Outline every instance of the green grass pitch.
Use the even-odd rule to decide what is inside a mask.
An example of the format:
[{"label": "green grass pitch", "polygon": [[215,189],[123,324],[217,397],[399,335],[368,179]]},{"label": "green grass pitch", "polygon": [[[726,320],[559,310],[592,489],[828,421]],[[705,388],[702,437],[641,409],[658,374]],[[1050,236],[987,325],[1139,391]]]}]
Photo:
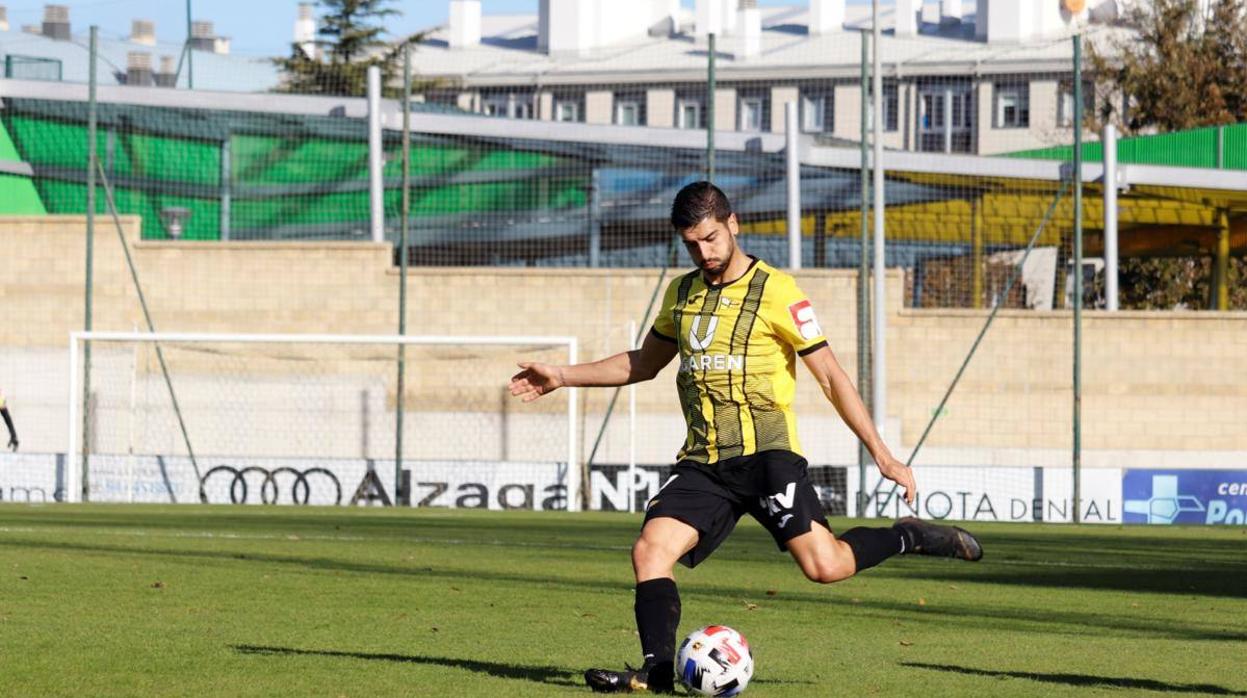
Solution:
[{"label": "green grass pitch", "polygon": [[[540,696],[587,695],[579,673],[591,665],[618,666],[637,659],[628,550],[640,520],[631,515],[261,507],[0,505],[0,695],[176,696]],[[824,587],[808,583],[756,523],[746,524],[700,569],[677,571],[683,602],[681,634],[714,622],[742,630],[753,646],[757,669],[747,696],[1247,695],[1247,529],[974,524],[987,553],[981,564],[919,558],[894,559],[849,581]],[[853,522],[834,520],[841,531]]]}]

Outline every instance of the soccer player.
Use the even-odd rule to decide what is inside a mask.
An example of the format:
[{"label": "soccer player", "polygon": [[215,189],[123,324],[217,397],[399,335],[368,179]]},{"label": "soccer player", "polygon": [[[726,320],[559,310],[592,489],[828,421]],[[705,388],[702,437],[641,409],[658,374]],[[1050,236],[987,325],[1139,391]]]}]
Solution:
[{"label": "soccer player", "polygon": [[16,452],[19,444],[18,439],[13,421],[3,394],[0,392],[0,413],[7,427],[10,437],[8,444],[10,451]]},{"label": "soccer player", "polygon": [[801,454],[792,407],[796,357],[800,357],[842,419],[866,446],[883,476],[903,487],[905,500],[913,505],[916,489],[912,473],[885,446],[857,392],[830,349],[810,303],[791,276],[743,252],[737,245],[738,222],[723,191],[706,181],[685,186],[675,197],[670,217],[697,269],[674,280],[667,289],[660,312],[642,347],[591,363],[563,367],[525,361],[510,382],[510,393],[528,402],[566,386],[619,386],[649,380],[678,355],[677,390],[688,431],[670,478],[648,503],[642,530],[631,551],[636,582],[634,611],[643,652],[642,666],[618,671],[591,668],[585,674],[586,683],[597,692],[672,692],[675,645],[681,607],[673,572],[676,561],[692,568],[703,561],[729,536],[739,518],[748,512],[770,532],[781,551],[787,550],[808,579],[822,584],[843,580],[899,554],[912,553],[979,560],[983,553],[977,539],[962,529],[905,518],[888,527],[850,529],[837,537],[831,531]]}]

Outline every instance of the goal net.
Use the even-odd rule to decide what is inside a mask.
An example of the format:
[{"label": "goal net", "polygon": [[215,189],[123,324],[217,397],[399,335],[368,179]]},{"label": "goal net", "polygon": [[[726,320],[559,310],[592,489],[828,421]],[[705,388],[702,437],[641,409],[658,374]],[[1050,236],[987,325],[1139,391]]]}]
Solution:
[{"label": "goal net", "polygon": [[[71,335],[67,494],[72,501],[343,505],[377,503],[510,509],[579,509],[581,480],[575,431],[576,391],[565,389],[521,410],[506,388],[518,360],[564,363],[576,361],[576,339],[565,337],[527,337],[166,334],[94,332]],[[399,395],[399,349],[403,354],[403,388]],[[401,439],[401,464],[396,450]]]}]

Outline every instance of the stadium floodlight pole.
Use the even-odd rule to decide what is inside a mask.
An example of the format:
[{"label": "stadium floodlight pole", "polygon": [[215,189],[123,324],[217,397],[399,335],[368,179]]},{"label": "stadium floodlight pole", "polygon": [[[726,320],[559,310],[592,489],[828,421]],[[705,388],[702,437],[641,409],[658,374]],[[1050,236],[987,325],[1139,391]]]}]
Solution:
[{"label": "stadium floodlight pole", "polygon": [[[94,217],[96,205],[96,165],[98,158],[96,145],[98,118],[97,87],[98,26],[92,24],[90,28],[89,43],[88,111],[87,145],[86,232],[84,331],[91,332],[93,327],[93,293]],[[89,404],[91,385],[91,344],[87,342],[83,346],[82,440],[80,501],[87,501],[89,497],[88,487],[89,483]],[[72,459],[75,455],[71,452],[68,456]]]},{"label": "stadium floodlight pole", "polygon": [[1118,234],[1117,137],[1115,125],[1109,123],[1104,125],[1102,137],[1103,181],[1105,282],[1106,310],[1111,311],[1119,311]]},{"label": "stadium floodlight pole", "polygon": [[874,107],[873,122],[874,141],[873,145],[874,257],[874,286],[873,379],[872,383],[873,393],[872,409],[874,421],[880,433],[884,432],[886,413],[886,326],[885,227],[884,207],[885,203],[883,151],[883,125],[885,118],[883,105],[881,59],[881,27],[879,17],[879,0],[872,0],[873,102]]},{"label": "stadium floodlight pole", "polygon": [[1073,442],[1072,464],[1073,488],[1073,523],[1081,523],[1081,405],[1082,391],[1081,368],[1083,284],[1083,254],[1082,139],[1083,119],[1082,52],[1081,35],[1076,34],[1072,37],[1073,45],[1074,136],[1073,155],[1074,233],[1073,247],[1074,259],[1073,319],[1074,325],[1073,370],[1073,415],[1072,420]]},{"label": "stadium floodlight pole", "polygon": [[790,269],[797,270],[801,269],[802,232],[801,228],[802,220],[800,186],[800,172],[798,126],[798,104],[794,101],[785,102],[787,206],[787,225],[789,261]]},{"label": "stadium floodlight pole", "polygon": [[708,64],[706,100],[707,160],[707,181],[713,183],[715,176],[715,144],[714,140],[715,122],[716,62],[716,34],[712,31],[708,36]]},{"label": "stadium floodlight pole", "polygon": [[367,69],[368,149],[370,218],[371,240],[376,243],[384,242],[383,174],[383,149],[381,123],[381,82],[380,67],[371,64]]},{"label": "stadium floodlight pole", "polygon": [[[399,304],[398,334],[403,337],[406,333],[408,248],[410,205],[410,118],[411,82],[410,41],[404,44],[403,61],[402,157],[402,186],[400,232],[398,248],[400,272],[399,281]],[[405,380],[405,362],[406,344],[400,343],[398,347],[396,388],[395,433],[395,505],[410,504],[410,494],[404,486],[402,475],[403,469],[403,444]]]},{"label": "stadium floodlight pole", "polygon": [[[861,45],[860,74],[860,246],[857,284],[858,306],[857,312],[858,352],[858,365],[857,369],[858,389],[867,408],[873,403],[869,388],[871,372],[870,353],[870,275],[869,256],[870,248],[870,159],[868,132],[869,126],[869,59],[870,34],[864,29],[859,32]],[[859,484],[857,496],[857,516],[863,516],[866,504],[865,487],[867,467],[871,457],[864,443],[859,441],[858,465],[859,469]]]}]

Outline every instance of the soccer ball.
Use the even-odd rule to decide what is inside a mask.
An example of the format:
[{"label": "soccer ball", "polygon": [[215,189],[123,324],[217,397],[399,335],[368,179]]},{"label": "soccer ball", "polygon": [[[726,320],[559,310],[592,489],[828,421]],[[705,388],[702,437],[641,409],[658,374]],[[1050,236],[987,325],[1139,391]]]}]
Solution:
[{"label": "soccer ball", "polygon": [[752,676],[754,665],[750,648],[744,636],[732,628],[724,626],[709,626],[691,633],[683,642],[678,651],[675,670],[680,680],[691,693],[706,696],[735,696],[743,692]]}]

